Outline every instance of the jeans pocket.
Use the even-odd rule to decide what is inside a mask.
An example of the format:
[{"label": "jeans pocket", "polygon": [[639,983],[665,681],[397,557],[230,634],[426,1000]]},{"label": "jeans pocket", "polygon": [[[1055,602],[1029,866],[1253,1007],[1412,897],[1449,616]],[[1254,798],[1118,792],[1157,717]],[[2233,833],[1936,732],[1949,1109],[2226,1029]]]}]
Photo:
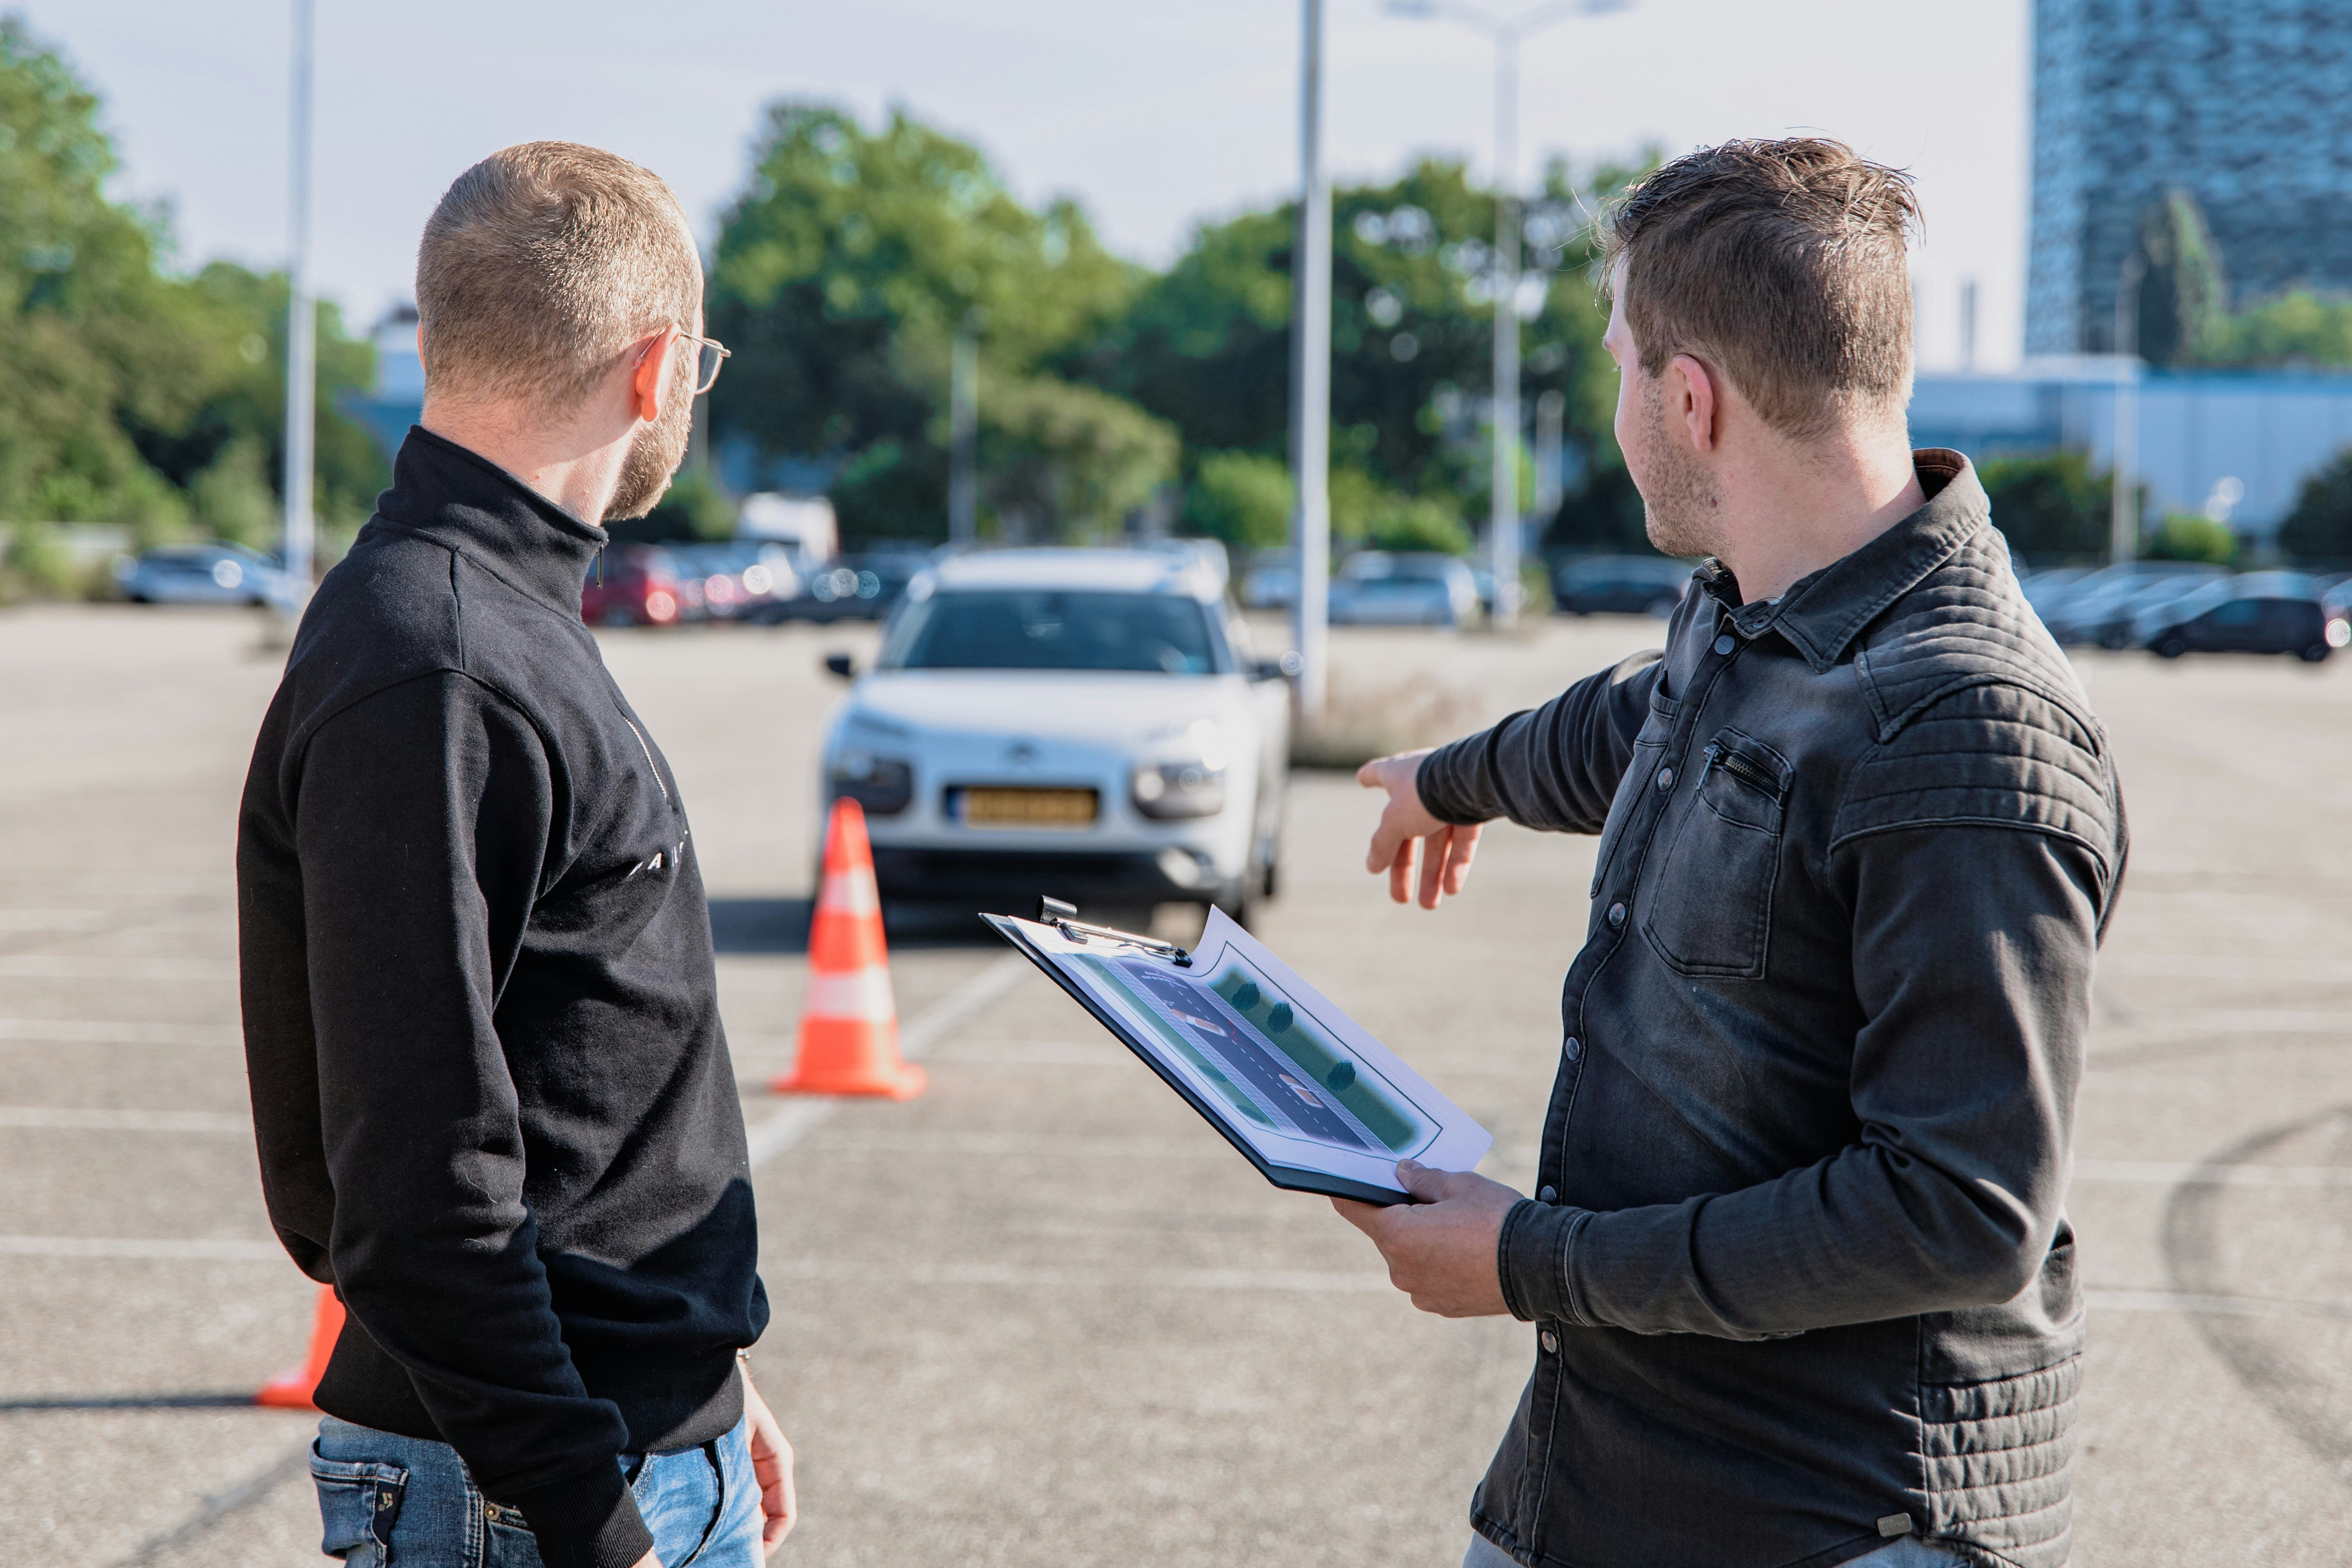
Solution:
[{"label": "jeans pocket", "polygon": [[351,1568],[390,1568],[392,1562],[391,1537],[410,1474],[404,1467],[383,1463],[334,1461],[323,1458],[314,1443],[309,1462],[320,1503],[323,1529],[321,1549],[326,1555],[342,1560]]},{"label": "jeans pocket", "polygon": [[1786,803],[1794,770],[1778,752],[1736,730],[1726,729],[1705,749],[1706,764],[1652,889],[1644,930],[1653,946],[1673,969],[1685,975],[1758,978],[1765,970]]}]

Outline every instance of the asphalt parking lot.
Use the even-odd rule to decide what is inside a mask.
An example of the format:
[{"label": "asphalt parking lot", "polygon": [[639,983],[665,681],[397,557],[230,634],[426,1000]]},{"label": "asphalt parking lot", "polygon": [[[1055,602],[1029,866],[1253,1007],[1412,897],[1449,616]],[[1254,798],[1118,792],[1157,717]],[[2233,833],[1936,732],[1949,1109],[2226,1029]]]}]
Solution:
[{"label": "asphalt parking lot", "polygon": [[[776,1314],[755,1366],[800,1451],[804,1518],[781,1563],[1450,1566],[1460,1560],[1465,1507],[1533,1355],[1522,1325],[1425,1320],[1389,1289],[1374,1254],[1318,1200],[1271,1190],[1048,983],[955,924],[896,932],[897,1001],[932,1087],[904,1105],[781,1101],[763,1087],[791,1058],[814,828],[814,725],[837,690],[815,668],[823,651],[870,646],[858,628],[610,633],[606,658],[672,759],[694,814],[721,949],[720,983],[757,1155],[764,1268]],[[231,854],[236,790],[277,665],[246,614],[81,607],[0,615],[0,1563],[292,1565],[316,1561],[317,1518],[300,1458],[310,1421],[241,1402],[303,1350],[313,1293],[269,1237],[254,1172],[236,1026]],[[2352,664],[2088,654],[2079,667],[2120,752],[2134,829],[2134,868],[2103,959],[2073,1202],[2092,1300],[2075,1561],[2093,1568],[2342,1563],[2352,1511]],[[1580,934],[1591,843],[1500,829],[1486,841],[1470,896],[1433,916],[1391,907],[1359,862],[1373,804],[1339,773],[1297,779],[1283,894],[1259,922],[1265,939],[1497,1134],[1488,1173],[1525,1185],[1556,1049],[1558,980]],[[1519,641],[1411,633],[1340,634],[1338,658],[1363,686],[1421,668],[1486,714],[1537,698],[1655,636],[1654,622],[1555,622]]]}]

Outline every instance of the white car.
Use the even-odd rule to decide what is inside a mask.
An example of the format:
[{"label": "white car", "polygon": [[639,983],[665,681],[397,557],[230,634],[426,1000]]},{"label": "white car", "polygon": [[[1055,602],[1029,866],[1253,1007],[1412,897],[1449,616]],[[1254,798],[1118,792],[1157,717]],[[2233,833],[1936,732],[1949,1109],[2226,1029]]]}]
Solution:
[{"label": "white car", "polygon": [[1037,896],[1129,908],[1162,901],[1213,903],[1237,918],[1276,889],[1286,799],[1289,707],[1286,664],[1254,659],[1226,595],[1222,558],[1179,544],[1146,549],[1016,549],[952,555],[918,575],[887,624],[877,668],[860,676],[837,654],[827,666],[856,684],[826,725],[822,758],[824,798],[853,797],[864,807],[883,895],[895,900],[982,901],[1006,912],[1029,913]]}]

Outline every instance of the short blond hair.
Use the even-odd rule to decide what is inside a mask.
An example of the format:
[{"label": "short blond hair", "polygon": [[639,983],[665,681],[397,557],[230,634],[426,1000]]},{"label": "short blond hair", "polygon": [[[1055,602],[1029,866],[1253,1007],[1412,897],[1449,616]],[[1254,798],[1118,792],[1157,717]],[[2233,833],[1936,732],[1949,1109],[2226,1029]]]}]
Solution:
[{"label": "short blond hair", "polygon": [[650,171],[609,153],[576,143],[544,142],[511,146],[472,166],[449,187],[426,225],[420,246],[416,283],[421,349],[428,392],[528,398],[562,409],[588,397],[633,343],[671,323],[692,331],[700,303],[700,266],[681,207],[665,182]]}]

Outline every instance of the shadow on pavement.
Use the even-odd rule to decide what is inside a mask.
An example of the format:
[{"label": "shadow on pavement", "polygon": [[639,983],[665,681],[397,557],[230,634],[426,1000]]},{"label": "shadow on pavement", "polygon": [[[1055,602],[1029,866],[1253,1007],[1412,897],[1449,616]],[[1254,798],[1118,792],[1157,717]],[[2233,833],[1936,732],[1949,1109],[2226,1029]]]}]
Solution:
[{"label": "shadow on pavement", "polygon": [[[713,898],[709,900],[715,950],[721,954],[798,954],[806,952],[814,905],[808,898]],[[979,921],[982,905],[976,902],[909,902],[892,900],[884,905],[887,941],[895,948],[919,949],[985,948],[1003,945],[1000,939]]]},{"label": "shadow on pavement", "polygon": [[39,1411],[85,1411],[205,1408],[258,1408],[251,1391],[240,1393],[223,1393],[146,1395],[58,1395],[0,1400],[0,1413]]}]

